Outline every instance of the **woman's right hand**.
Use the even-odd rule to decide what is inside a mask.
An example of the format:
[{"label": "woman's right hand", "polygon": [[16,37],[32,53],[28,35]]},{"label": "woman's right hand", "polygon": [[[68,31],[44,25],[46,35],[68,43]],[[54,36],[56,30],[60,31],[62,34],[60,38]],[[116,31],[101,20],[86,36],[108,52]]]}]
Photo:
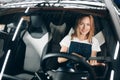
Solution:
[{"label": "woman's right hand", "polygon": [[[69,48],[65,46],[61,46],[60,52],[67,53],[68,49]],[[67,61],[68,59],[62,57],[58,57],[58,63],[62,63]]]},{"label": "woman's right hand", "polygon": [[68,59],[60,57],[58,57],[58,63],[62,63],[67,61]]}]

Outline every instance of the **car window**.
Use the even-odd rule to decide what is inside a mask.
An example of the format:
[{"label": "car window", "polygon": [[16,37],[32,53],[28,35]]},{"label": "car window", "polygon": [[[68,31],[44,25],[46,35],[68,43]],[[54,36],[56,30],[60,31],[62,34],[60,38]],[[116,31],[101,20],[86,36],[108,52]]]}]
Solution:
[{"label": "car window", "polygon": [[114,0],[112,1],[116,4],[114,5],[117,6],[120,10],[120,0]]},{"label": "car window", "polygon": [[114,0],[112,1],[113,3],[114,8],[118,15],[120,15],[120,0]]}]

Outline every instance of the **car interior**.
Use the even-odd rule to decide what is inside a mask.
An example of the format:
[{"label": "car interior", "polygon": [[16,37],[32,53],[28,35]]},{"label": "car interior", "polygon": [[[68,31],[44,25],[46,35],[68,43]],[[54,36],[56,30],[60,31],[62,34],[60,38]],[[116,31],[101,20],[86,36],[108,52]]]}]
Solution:
[{"label": "car interior", "polygon": [[[5,70],[4,74],[7,74],[13,76],[18,79],[29,80],[36,78],[35,80],[43,80],[39,78],[40,72],[42,70],[41,65],[43,57],[47,54],[51,54],[51,53],[55,54],[60,53],[60,47],[59,43],[62,39],[64,36],[69,35],[73,32],[72,28],[74,27],[77,16],[81,16],[85,14],[89,14],[93,15],[95,23],[95,36],[98,40],[100,44],[101,50],[101,52],[97,53],[99,58],[95,58],[101,63],[103,63],[106,65],[92,66],[91,66],[95,72],[96,76],[96,80],[104,80],[108,79],[109,73],[109,69],[111,68],[110,57],[112,57],[114,52],[116,42],[114,34],[114,28],[111,26],[114,26],[110,18],[107,13],[109,13],[104,11],[100,13],[99,11],[97,12],[85,10],[62,10],[60,9],[56,10],[52,9],[54,10],[39,10],[28,13],[30,14],[25,15],[21,12],[17,13],[14,13],[2,16],[0,17],[4,20],[0,20],[0,24],[4,24],[5,25],[5,29],[4,30],[0,32],[0,38],[2,52],[0,58],[0,67],[1,69],[8,49],[11,49],[11,54],[8,60]],[[59,66],[58,62],[57,61],[57,57],[56,57],[48,59],[45,64],[47,67],[48,71],[56,70]],[[22,22],[16,38],[15,41],[11,41],[17,26],[21,18],[23,18],[23,22]],[[3,77],[3,80],[10,80],[9,76],[5,77]],[[54,75],[57,73],[49,73],[46,75],[49,75],[55,77]],[[87,78],[83,77],[78,79],[81,80],[87,80]],[[84,76],[84,73],[80,73],[82,74],[77,74],[77,78],[79,75]],[[30,19],[27,20],[22,16],[26,16]],[[52,79],[55,80],[63,80],[63,79],[59,78],[60,79]],[[70,72],[63,75],[69,75]],[[66,76],[66,78],[64,77],[64,80],[68,80]],[[70,79],[72,80],[75,78],[73,77]],[[109,47],[112,46],[114,47]],[[94,58],[89,58],[92,59]]]}]

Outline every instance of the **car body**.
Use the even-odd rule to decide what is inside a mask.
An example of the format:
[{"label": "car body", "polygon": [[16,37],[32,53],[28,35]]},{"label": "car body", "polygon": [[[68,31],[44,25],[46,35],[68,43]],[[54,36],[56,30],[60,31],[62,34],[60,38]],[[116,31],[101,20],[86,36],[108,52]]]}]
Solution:
[{"label": "car body", "polygon": [[[74,27],[77,16],[80,16],[86,14],[93,15],[95,23],[95,36],[98,40],[100,43],[101,51],[97,57],[95,58],[89,58],[91,59],[95,59],[102,63],[106,64],[105,65],[95,66],[91,66],[91,67],[83,61],[82,63],[85,67],[87,66],[86,70],[90,73],[92,74],[92,72],[88,70],[92,68],[95,70],[97,76],[96,80],[120,80],[119,74],[120,72],[119,68],[120,66],[120,62],[119,64],[120,58],[119,51],[120,47],[119,43],[120,39],[120,25],[119,10],[115,3],[111,0],[103,0],[105,1],[100,0],[96,1],[92,0],[79,1],[79,0],[74,1],[72,0],[61,0],[55,1],[53,0],[47,1],[42,0],[42,1],[19,1],[15,0],[17,1],[11,1],[8,3],[4,1],[3,3],[1,0],[0,17],[0,40],[1,44],[0,49],[1,53],[0,54],[0,64],[1,72],[0,79],[5,80],[32,80],[30,79],[36,80],[62,80],[64,79],[60,79],[58,75],[60,71],[58,71],[58,74],[52,70],[58,68],[56,58],[52,57],[57,57],[61,56],[66,57],[66,55],[55,55],[58,54],[60,49],[60,47],[59,43],[64,36],[71,33],[70,31],[72,27]],[[77,73],[77,78],[80,74],[82,74],[81,79],[82,80],[87,80],[86,74],[84,77],[84,73]],[[75,77],[71,72],[68,72],[66,76],[66,73],[63,78],[66,80],[66,77],[73,76],[72,78]],[[80,59],[75,58],[67,57],[73,59],[78,60]],[[48,61],[46,63],[45,61],[47,57]],[[48,71],[53,71],[53,73],[52,73]],[[48,58],[52,58],[52,59],[49,60]],[[63,71],[62,75],[65,72]],[[47,69],[48,72],[46,72]],[[53,54],[52,56],[50,55]],[[51,78],[52,75],[52,79]]]}]

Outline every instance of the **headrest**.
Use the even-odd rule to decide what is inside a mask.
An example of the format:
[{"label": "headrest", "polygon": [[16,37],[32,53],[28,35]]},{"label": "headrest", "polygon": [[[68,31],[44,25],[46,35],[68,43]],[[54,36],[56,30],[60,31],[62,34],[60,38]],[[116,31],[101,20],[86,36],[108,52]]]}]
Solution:
[{"label": "headrest", "polygon": [[51,34],[52,32],[53,41],[59,42],[64,35],[66,28],[66,23],[64,23],[61,25],[56,25],[51,22],[50,24]]},{"label": "headrest", "polygon": [[43,20],[41,16],[31,16],[30,18],[30,22],[28,26],[28,31],[31,35],[32,37],[37,38],[41,38],[47,31],[46,27]]},{"label": "headrest", "polygon": [[51,22],[50,24],[50,28],[52,33],[59,32],[61,34],[65,32],[66,27],[66,23],[64,23],[61,25],[56,25]]},{"label": "headrest", "polygon": [[30,17],[29,30],[30,34],[31,32],[35,32],[42,33],[43,32],[42,27],[45,26],[43,21],[41,17],[39,16],[32,16]]}]

